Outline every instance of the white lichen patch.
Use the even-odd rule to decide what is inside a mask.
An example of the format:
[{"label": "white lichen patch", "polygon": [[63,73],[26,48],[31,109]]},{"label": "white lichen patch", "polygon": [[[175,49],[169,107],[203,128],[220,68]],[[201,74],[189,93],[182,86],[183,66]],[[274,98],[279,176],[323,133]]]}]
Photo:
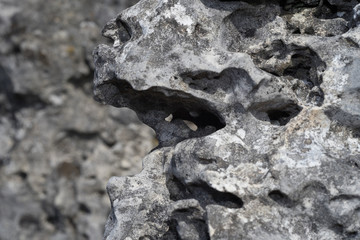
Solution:
[{"label": "white lichen patch", "polygon": [[187,9],[183,6],[181,4],[177,3],[166,12],[165,12],[163,16],[166,18],[176,19],[174,20],[181,25],[186,27],[189,34],[193,31],[194,21],[192,17],[187,13]]}]

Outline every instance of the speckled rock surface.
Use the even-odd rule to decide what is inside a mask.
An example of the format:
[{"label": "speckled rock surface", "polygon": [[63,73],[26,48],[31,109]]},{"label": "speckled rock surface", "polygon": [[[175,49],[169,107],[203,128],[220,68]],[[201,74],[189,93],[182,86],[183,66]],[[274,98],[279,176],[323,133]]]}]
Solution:
[{"label": "speckled rock surface", "polygon": [[127,239],[292,239],[360,239],[360,91],[360,50],[359,1],[302,0],[272,1],[164,0],[145,0],[121,13],[104,27],[103,35],[113,40],[113,45],[100,45],[94,50],[95,68],[95,95],[99,101],[118,107],[130,107],[138,113],[140,119],[156,131],[160,146],[143,159],[145,168],[140,174],[130,177],[113,177],[106,186],[113,208],[106,225],[105,238],[109,240]]},{"label": "speckled rock surface", "polygon": [[0,240],[32,239],[36,240],[85,239],[97,240],[102,238],[106,218],[110,211],[110,204],[106,192],[106,183],[111,176],[134,174],[140,172],[142,165],[141,160],[155,145],[155,139],[151,130],[139,122],[135,114],[129,110],[103,106],[94,101],[92,92],[93,64],[91,53],[96,44],[105,40],[101,36],[101,27],[110,17],[137,1],[94,1],[76,0],[54,1],[34,0],[24,1],[0,0],[0,236]]}]

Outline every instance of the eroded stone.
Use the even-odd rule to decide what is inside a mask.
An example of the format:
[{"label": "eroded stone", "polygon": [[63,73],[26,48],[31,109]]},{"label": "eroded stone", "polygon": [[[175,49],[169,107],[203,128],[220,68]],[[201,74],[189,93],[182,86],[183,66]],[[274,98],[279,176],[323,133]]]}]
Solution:
[{"label": "eroded stone", "polygon": [[[136,111],[140,119],[156,131],[160,144],[158,149],[145,158],[143,173],[130,178],[116,178],[107,185],[112,205],[112,212],[106,226],[106,239],[162,239],[204,239],[356,239],[360,236],[358,211],[360,194],[358,157],[360,153],[358,109],[360,105],[358,90],[360,64],[359,27],[350,27],[349,23],[355,19],[351,14],[358,1],[281,1],[151,0],[141,2],[121,13],[106,26],[114,26],[118,21],[127,26],[104,32],[115,41],[113,46],[99,45],[94,52],[96,69],[95,80],[95,95],[100,101],[119,107],[130,107]],[[196,132],[183,122],[188,121],[197,126]],[[132,36],[120,41],[127,33]]]}]

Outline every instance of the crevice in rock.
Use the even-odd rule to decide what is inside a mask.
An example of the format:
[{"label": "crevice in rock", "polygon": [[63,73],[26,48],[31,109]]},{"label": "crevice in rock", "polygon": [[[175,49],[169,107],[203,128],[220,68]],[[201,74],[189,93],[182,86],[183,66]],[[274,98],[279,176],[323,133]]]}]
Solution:
[{"label": "crevice in rock", "polygon": [[275,191],[271,191],[268,195],[271,199],[280,205],[286,207],[286,208],[290,208],[294,206],[295,204],[295,202],[284,193],[279,190],[273,190]]},{"label": "crevice in rock", "polygon": [[309,1],[295,0],[279,0],[279,3],[281,7],[285,10],[293,10],[299,8],[311,7],[315,7],[315,6],[319,5],[320,0]]},{"label": "crevice in rock", "polygon": [[342,41],[349,46],[355,48],[360,48],[359,44],[353,40],[353,39],[349,37],[344,37],[346,38],[341,38]]},{"label": "crevice in rock", "polygon": [[190,88],[208,93],[209,94],[214,94],[221,90],[226,93],[233,91],[235,86],[241,83],[241,84],[253,87],[255,84],[249,75],[244,69],[236,68],[228,68],[219,73],[210,71],[206,71],[190,72],[181,74],[180,76],[182,79]]},{"label": "crevice in rock", "polygon": [[242,199],[231,193],[218,191],[213,188],[211,188],[208,184],[204,182],[200,182],[195,184],[187,185],[184,184],[178,179],[174,176],[170,177],[167,182],[167,187],[170,193],[170,200],[177,201],[183,199],[194,199],[198,200],[201,206],[205,209],[206,205],[213,204],[220,205],[229,208],[242,208],[244,204]]},{"label": "crevice in rock", "polygon": [[[178,178],[173,175],[169,175],[166,184],[169,191],[171,200],[176,201],[187,199],[196,199],[204,210],[207,205],[213,204],[222,206],[228,208],[242,208],[244,204],[240,198],[231,193],[218,191],[211,187],[205,182],[199,182],[191,184],[184,184]],[[200,240],[205,239],[210,239],[208,228],[206,222],[206,213],[204,217],[197,208],[190,208],[178,209],[172,213],[171,220],[168,224],[170,228],[168,232],[163,236],[172,236],[168,239],[183,239],[184,232],[190,232],[195,238]],[[183,222],[180,227],[179,222]]]},{"label": "crevice in rock", "polygon": [[[229,11],[237,9],[242,1],[236,0],[199,0],[207,7],[212,8],[220,10],[224,10]],[[256,0],[255,0],[256,2],[258,1]],[[222,4],[219,4],[220,3]]]},{"label": "crevice in rock", "polygon": [[[115,79],[105,84],[98,86],[99,92],[104,93],[102,101],[117,107],[127,107],[133,109],[137,114],[140,120],[155,130],[159,143],[158,148],[173,145],[183,140],[193,138],[205,136],[225,127],[225,122],[217,110],[213,108],[211,103],[206,100],[197,98],[189,94],[177,91],[160,88],[156,87],[141,91],[134,90],[127,81]],[[196,125],[197,129],[196,131],[191,130],[184,121],[189,121]],[[171,114],[173,116],[171,121],[164,120]]]},{"label": "crevice in rock", "polygon": [[340,195],[336,196],[330,199],[330,201],[338,201],[351,200],[356,199],[360,201],[360,196],[358,195],[340,194],[342,195]]}]

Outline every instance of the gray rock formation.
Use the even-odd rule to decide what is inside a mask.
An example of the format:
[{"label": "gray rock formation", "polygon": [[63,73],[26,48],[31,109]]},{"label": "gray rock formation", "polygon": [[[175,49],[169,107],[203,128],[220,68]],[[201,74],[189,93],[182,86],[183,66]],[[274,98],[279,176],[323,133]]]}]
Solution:
[{"label": "gray rock formation", "polygon": [[341,1],[333,0],[231,1],[209,0],[144,0],[121,13],[103,28],[103,35],[113,40],[113,45],[100,45],[94,50],[95,68],[95,95],[99,101],[118,107],[128,107],[136,111],[140,119],[155,130],[160,144],[143,160],[144,168],[140,174],[130,177],[112,177],[106,187],[113,207],[106,225],[105,240],[127,239],[265,239],[360,239],[360,38],[357,0]]},{"label": "gray rock formation", "polygon": [[134,174],[140,172],[142,166],[141,159],[154,147],[155,139],[151,129],[140,123],[134,113],[128,110],[102,106],[93,100],[92,88],[93,72],[92,50],[101,40],[101,27],[109,18],[136,1],[113,0],[99,1],[92,0],[60,1],[34,0],[25,1],[7,0],[0,0],[0,240],[32,239],[36,240],[85,239],[97,240],[102,238],[106,218],[110,210],[110,205],[106,192],[106,182],[112,176]]}]

